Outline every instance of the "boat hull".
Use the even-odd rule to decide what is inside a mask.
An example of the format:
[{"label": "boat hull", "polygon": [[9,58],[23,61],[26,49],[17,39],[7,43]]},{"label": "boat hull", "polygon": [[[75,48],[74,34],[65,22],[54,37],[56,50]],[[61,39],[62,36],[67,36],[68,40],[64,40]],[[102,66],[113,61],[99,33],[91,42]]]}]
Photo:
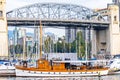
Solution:
[{"label": "boat hull", "polygon": [[111,75],[115,75],[120,74],[120,71],[115,71],[117,72],[110,72],[107,74]]},{"label": "boat hull", "polygon": [[113,75],[120,74],[120,69],[116,70],[112,69],[113,70],[109,70],[108,73],[109,75]]},{"label": "boat hull", "polygon": [[7,75],[12,76],[10,75],[15,75],[15,68],[16,67],[12,66],[1,65],[0,68],[0,76],[9,76]]},{"label": "boat hull", "polygon": [[15,69],[0,69],[0,74],[3,74],[1,73],[6,74],[15,74]]},{"label": "boat hull", "polygon": [[60,77],[65,76],[69,76],[67,77],[74,76],[98,76],[107,75],[108,74],[108,70],[99,71],[98,73],[98,71],[94,72],[86,72],[88,71],[84,72],[69,72],[71,71],[67,72],[54,72],[50,71],[52,72],[48,72],[44,71],[46,72],[42,71],[41,72],[39,71],[32,71],[26,70],[16,69],[16,76],[35,76],[40,77],[45,76],[43,77],[48,76],[52,76],[56,77],[57,76],[62,76]]}]

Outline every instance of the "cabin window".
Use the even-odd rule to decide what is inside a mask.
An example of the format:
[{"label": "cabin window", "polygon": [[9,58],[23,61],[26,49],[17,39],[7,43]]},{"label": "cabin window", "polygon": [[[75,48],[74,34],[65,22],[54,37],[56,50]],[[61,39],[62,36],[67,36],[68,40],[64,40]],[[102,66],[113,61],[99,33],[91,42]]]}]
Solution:
[{"label": "cabin window", "polygon": [[59,66],[60,64],[59,63],[55,63],[54,65]]},{"label": "cabin window", "polygon": [[0,11],[0,17],[4,16],[3,15],[3,11]]}]

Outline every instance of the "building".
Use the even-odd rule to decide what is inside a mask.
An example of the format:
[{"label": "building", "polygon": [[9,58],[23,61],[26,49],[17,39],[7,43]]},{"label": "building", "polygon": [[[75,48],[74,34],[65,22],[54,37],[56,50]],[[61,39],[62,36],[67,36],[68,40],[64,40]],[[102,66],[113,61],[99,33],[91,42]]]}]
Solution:
[{"label": "building", "polygon": [[[33,38],[30,36],[24,36],[26,37],[22,37],[18,39],[18,44],[24,47],[25,45],[25,47],[27,51],[25,52],[29,53],[30,52],[32,47],[33,47]],[[25,40],[25,44],[24,45],[24,40]]]},{"label": "building", "polygon": [[[26,46],[33,46],[33,38],[30,36],[26,36],[25,39],[26,44],[25,42]],[[18,39],[18,43],[19,45],[23,45],[24,39],[24,37],[22,37]]]},{"label": "building", "polygon": [[9,40],[9,45],[13,45],[13,39],[12,36]]},{"label": "building", "polygon": [[20,38],[26,36],[26,29],[22,28],[19,28],[18,31],[18,38]]},{"label": "building", "polygon": [[120,0],[112,0],[114,4],[119,4]]},{"label": "building", "polygon": [[85,29],[81,28],[66,28],[65,31],[65,40],[67,43],[71,43],[77,38],[77,34],[80,30],[81,31],[84,39],[85,39]]},{"label": "building", "polygon": [[65,31],[65,40],[67,43],[71,43],[75,40],[77,33],[77,29],[66,28]]},{"label": "building", "polygon": [[54,53],[46,53],[42,56],[45,56],[43,57],[49,60],[49,61],[52,60],[58,60],[65,61],[66,60],[75,61],[79,60],[77,58],[77,54],[75,53],[56,53],[58,54]]},{"label": "building", "polygon": [[[14,37],[13,35],[13,41],[14,45],[17,45],[19,43],[21,38],[25,36],[26,36],[26,29],[22,28],[19,28],[19,30],[16,26],[14,30],[13,29],[13,33]],[[18,41],[19,39],[19,42]]]},{"label": "building", "polygon": [[16,45],[17,45],[18,41],[18,31],[16,27],[15,28],[13,31],[13,44]]},{"label": "building", "polygon": [[[113,1],[113,4],[118,5],[119,6],[119,12],[120,12],[120,0],[112,0]],[[120,16],[119,16],[119,21],[120,21]],[[119,13],[120,14],[120,13]]]}]

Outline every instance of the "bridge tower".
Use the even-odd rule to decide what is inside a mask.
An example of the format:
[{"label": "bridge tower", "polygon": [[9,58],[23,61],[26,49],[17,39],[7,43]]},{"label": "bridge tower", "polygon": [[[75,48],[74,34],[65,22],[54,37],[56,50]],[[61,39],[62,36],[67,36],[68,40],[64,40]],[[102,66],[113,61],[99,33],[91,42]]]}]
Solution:
[{"label": "bridge tower", "polygon": [[120,54],[120,33],[119,20],[119,7],[116,5],[109,5],[108,7],[109,13],[109,17],[110,23],[109,28],[107,32],[109,32],[106,34],[110,34],[109,35],[108,39],[109,38],[107,42],[110,42],[107,44],[110,44],[108,48],[110,51],[111,55]]},{"label": "bridge tower", "polygon": [[7,57],[8,55],[8,30],[7,27],[8,29],[7,25],[6,14],[5,8],[6,4],[6,0],[0,0],[0,57]]},{"label": "bridge tower", "polygon": [[101,12],[99,11],[103,16],[104,16],[104,15],[108,17],[108,19],[107,17],[108,21],[110,21],[109,27],[105,29],[100,29],[92,30],[92,50],[91,50],[93,54],[102,53],[104,55],[113,55],[120,54],[120,33],[119,18],[119,9],[118,5],[110,4],[107,9],[103,9],[103,12],[101,9]]}]

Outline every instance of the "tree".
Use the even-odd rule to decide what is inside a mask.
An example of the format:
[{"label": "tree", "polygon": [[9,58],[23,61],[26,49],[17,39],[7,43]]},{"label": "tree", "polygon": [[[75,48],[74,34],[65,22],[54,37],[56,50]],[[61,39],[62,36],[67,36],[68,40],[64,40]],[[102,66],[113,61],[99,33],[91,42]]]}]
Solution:
[{"label": "tree", "polygon": [[10,50],[11,57],[14,57],[15,50],[15,46],[14,45],[10,45],[9,48],[9,52]]},{"label": "tree", "polygon": [[77,54],[79,58],[81,58],[85,57],[85,40],[81,31],[80,31],[78,32],[77,33],[77,39],[76,37],[77,45],[76,43],[77,47]]},{"label": "tree", "polygon": [[54,46],[52,38],[49,36],[48,35],[44,42],[44,46],[45,48],[44,49],[45,53],[49,53],[53,52]]},{"label": "tree", "polygon": [[18,43],[15,47],[15,52],[16,54],[21,53],[23,53],[23,46],[19,44]]}]

